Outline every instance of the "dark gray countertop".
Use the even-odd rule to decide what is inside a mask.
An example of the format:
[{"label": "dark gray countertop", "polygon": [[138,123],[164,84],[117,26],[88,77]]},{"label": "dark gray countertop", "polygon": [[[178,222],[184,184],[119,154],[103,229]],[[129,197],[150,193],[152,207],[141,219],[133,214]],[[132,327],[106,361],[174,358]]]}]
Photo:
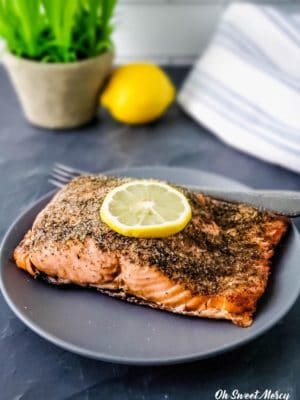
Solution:
[{"label": "dark gray countertop", "polygon": [[[136,399],[155,400],[188,399],[207,400],[215,398],[215,391],[220,388],[230,391],[236,388],[241,392],[253,392],[257,389],[279,390],[290,394],[290,399],[298,399],[297,390],[300,366],[300,299],[283,320],[267,333],[251,343],[239,349],[218,357],[185,365],[161,367],[136,367],[109,364],[83,358],[60,349],[42,339],[25,327],[14,315],[0,296],[0,400],[107,399],[111,400]],[[86,128],[75,131],[61,132],[42,131],[29,125],[23,118],[16,98],[2,68],[0,68],[0,222],[0,237],[22,209],[52,188],[46,181],[53,162],[61,162],[91,171],[102,171],[117,167],[137,165],[166,165],[198,168],[222,174],[258,188],[279,188],[300,189],[300,176],[276,166],[264,163],[230,148],[223,144],[174,106],[162,120],[150,126],[130,128],[119,124],[103,114]],[[179,85],[186,73],[186,69],[170,69],[171,77]]]}]

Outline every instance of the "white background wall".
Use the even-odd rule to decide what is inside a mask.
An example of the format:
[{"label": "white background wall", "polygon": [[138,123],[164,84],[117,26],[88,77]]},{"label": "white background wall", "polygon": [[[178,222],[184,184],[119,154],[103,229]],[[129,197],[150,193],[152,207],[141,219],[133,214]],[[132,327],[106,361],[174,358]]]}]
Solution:
[{"label": "white background wall", "polygon": [[[227,5],[233,1],[227,0],[119,0],[116,12],[115,31],[114,37],[117,53],[117,63],[141,60],[150,60],[162,64],[186,65],[192,63],[204,49],[217,24],[218,20]],[[248,0],[258,4],[269,4],[293,12],[300,11],[300,0]],[[3,45],[0,41],[0,60]]]},{"label": "white background wall", "polygon": [[[203,51],[224,9],[231,2],[228,0],[120,0],[117,10],[115,39],[117,52],[117,62],[121,63],[134,60],[151,60],[163,64],[189,64]],[[273,0],[268,1],[256,0],[256,3],[270,4],[290,10],[300,10],[300,0]]]}]

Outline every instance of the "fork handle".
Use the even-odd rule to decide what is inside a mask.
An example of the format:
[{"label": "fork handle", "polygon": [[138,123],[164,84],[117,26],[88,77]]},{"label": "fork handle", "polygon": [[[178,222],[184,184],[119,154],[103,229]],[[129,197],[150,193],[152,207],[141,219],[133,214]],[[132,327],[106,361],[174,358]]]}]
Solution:
[{"label": "fork handle", "polygon": [[210,196],[227,201],[234,202],[239,202],[251,205],[261,209],[269,210],[282,215],[290,217],[296,217],[300,216],[300,192],[295,191],[275,190],[262,190],[240,191],[206,188],[201,188],[201,192]]}]

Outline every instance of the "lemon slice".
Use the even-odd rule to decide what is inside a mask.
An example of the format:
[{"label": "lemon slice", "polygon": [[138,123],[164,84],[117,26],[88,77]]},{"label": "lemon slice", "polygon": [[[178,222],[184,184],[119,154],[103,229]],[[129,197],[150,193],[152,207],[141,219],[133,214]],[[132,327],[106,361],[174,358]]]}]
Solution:
[{"label": "lemon slice", "polygon": [[103,222],[107,224],[110,228],[122,235],[141,238],[156,238],[165,237],[176,233],[182,230],[191,219],[191,208],[187,199],[181,192],[166,184],[157,181],[149,180],[140,180],[138,181],[132,181],[119,186],[108,193],[103,202],[100,211],[100,215]]}]

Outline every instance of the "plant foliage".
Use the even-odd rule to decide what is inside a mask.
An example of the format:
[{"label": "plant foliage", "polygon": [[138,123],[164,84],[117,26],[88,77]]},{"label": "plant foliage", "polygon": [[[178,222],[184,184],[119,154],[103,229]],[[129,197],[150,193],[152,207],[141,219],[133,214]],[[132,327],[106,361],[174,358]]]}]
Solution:
[{"label": "plant foliage", "polygon": [[0,0],[0,36],[5,40],[7,48],[14,54],[21,57],[47,62],[70,62],[93,57],[104,52],[112,47],[111,37],[112,29],[111,21],[117,0]]}]

